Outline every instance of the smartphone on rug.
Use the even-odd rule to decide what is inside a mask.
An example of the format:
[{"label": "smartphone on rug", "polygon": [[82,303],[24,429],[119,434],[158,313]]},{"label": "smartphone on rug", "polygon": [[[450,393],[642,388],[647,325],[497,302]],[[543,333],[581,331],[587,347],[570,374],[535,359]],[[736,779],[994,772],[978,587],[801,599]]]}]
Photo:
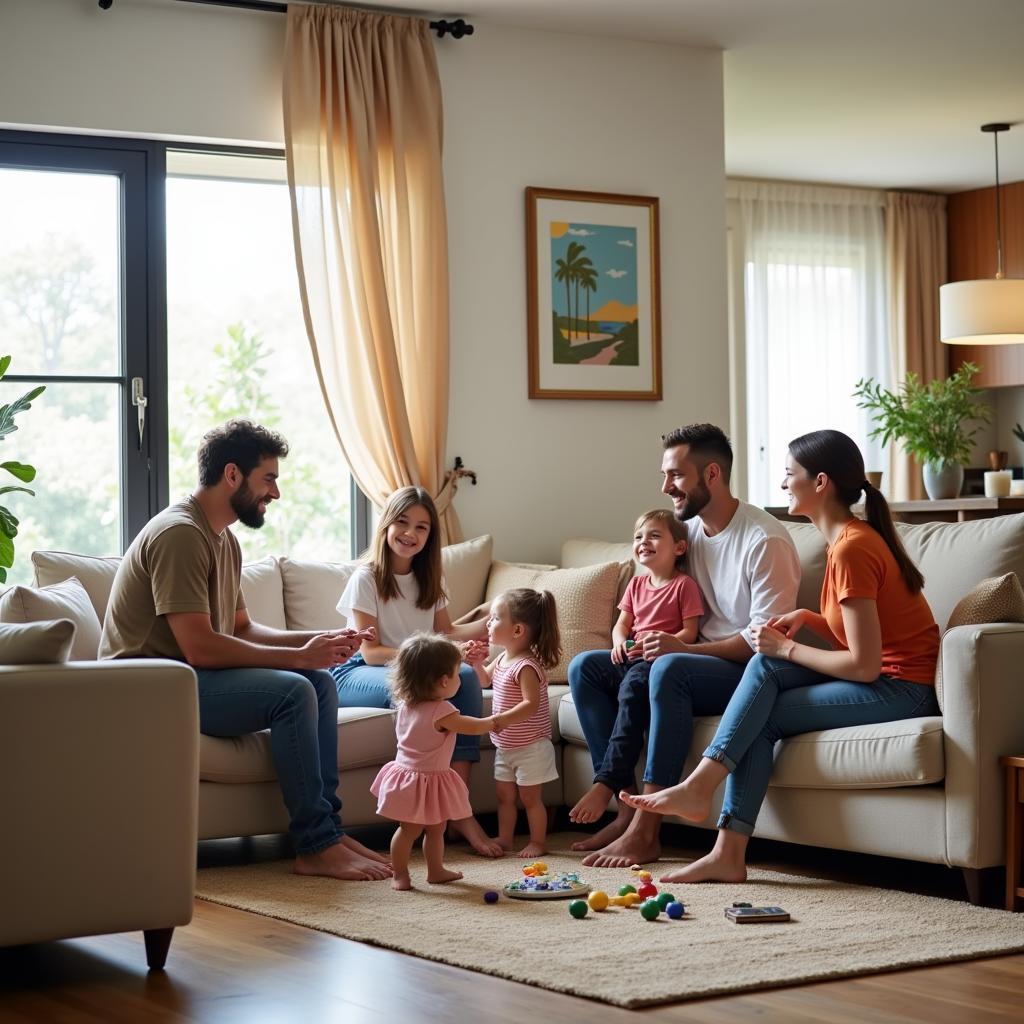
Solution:
[{"label": "smartphone on rug", "polygon": [[791,921],[790,914],[779,907],[730,907],[725,909],[725,916],[735,923],[766,923]]}]

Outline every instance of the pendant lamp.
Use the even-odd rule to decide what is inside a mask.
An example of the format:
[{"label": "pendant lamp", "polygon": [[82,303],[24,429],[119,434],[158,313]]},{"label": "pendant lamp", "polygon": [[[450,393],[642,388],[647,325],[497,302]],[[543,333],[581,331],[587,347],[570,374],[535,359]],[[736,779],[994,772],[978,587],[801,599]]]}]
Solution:
[{"label": "pendant lamp", "polygon": [[940,340],[947,344],[984,345],[1024,343],[1024,279],[1004,278],[1003,273],[998,147],[998,134],[1011,128],[1008,123],[992,123],[981,126],[981,131],[993,134],[995,146],[995,175],[997,272],[994,279],[953,282],[940,287]]}]

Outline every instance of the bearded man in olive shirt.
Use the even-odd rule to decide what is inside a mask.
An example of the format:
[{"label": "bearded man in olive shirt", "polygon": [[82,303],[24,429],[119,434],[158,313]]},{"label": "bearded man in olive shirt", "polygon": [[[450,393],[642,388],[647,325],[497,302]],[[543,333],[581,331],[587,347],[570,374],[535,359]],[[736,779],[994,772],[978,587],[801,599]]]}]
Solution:
[{"label": "bearded man in olive shirt", "polygon": [[269,728],[272,755],[290,820],[290,832],[297,851],[296,873],[375,881],[392,875],[388,860],[342,833],[337,791],[337,689],[327,669],[345,662],[368,636],[350,629],[326,632],[283,631],[259,625],[249,618],[241,591],[241,551],[229,526],[238,521],[252,528],[262,527],[268,503],[281,497],[277,484],[279,461],[289,450],[282,436],[246,420],[233,420],[205,435],[198,454],[199,486],[190,497],[156,515],[136,537],[119,566],[104,619],[100,658],[160,657],[186,661],[197,673],[201,733],[231,738]]}]

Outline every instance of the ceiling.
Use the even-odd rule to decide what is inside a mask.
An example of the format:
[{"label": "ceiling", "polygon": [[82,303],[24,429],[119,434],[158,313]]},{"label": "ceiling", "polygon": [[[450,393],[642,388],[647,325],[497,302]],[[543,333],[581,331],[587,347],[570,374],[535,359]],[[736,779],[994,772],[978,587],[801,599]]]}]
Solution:
[{"label": "ceiling", "polygon": [[[444,14],[489,23],[552,31],[721,48],[724,52],[725,156],[729,175],[953,192],[991,185],[994,179],[992,136],[979,133],[980,124],[991,121],[1023,122],[1017,129],[1000,137],[1000,177],[1006,182],[1024,180],[1024,0],[565,0],[460,0],[467,8]],[[374,0],[374,6],[408,9],[415,4]]]}]

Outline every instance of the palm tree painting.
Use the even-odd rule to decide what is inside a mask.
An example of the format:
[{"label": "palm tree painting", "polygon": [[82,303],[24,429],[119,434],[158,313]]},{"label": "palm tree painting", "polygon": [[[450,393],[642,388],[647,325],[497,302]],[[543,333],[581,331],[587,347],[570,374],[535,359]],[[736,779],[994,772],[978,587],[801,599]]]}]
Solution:
[{"label": "palm tree painting", "polygon": [[[638,366],[637,230],[633,227],[557,222],[550,222],[552,289],[553,363],[607,366]],[[581,298],[586,307],[581,311]]]}]

